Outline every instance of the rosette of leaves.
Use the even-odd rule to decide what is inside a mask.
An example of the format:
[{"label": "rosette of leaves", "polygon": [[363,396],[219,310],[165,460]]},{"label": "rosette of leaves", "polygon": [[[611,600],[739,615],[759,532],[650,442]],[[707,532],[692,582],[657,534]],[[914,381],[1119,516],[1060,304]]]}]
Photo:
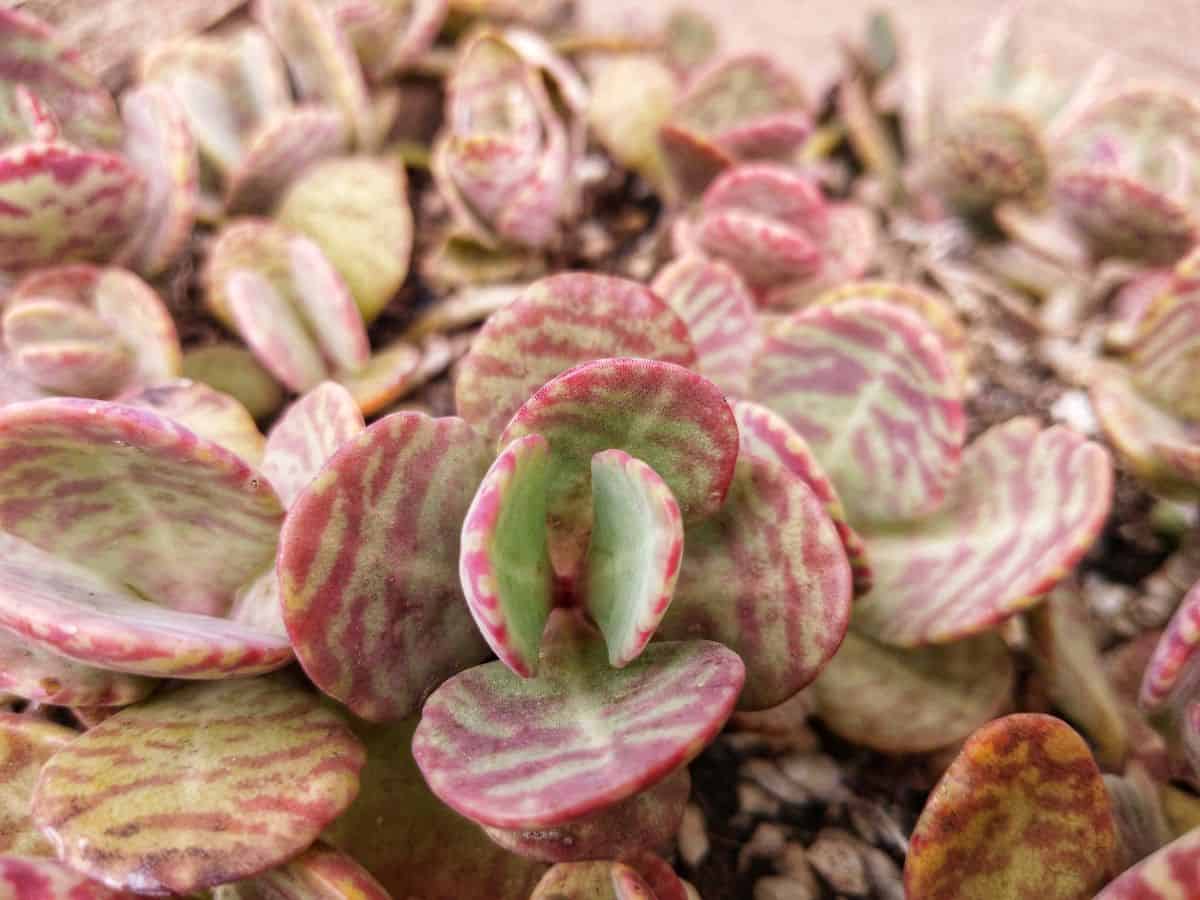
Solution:
[{"label": "rosette of leaves", "polygon": [[730,264],[753,291],[759,305],[790,310],[806,304],[824,290],[861,277],[873,262],[877,240],[876,224],[872,212],[856,204],[829,202],[813,179],[788,167],[767,163],[749,163],[730,168],[715,179],[704,193],[696,212],[676,225],[676,247],[680,252],[697,251]]},{"label": "rosette of leaves", "polygon": [[[861,540],[871,589],[856,600],[850,636],[814,686],[819,714],[833,730],[853,741],[889,752],[925,752],[960,740],[1003,707],[1011,690],[1012,661],[995,628],[1040,601],[1075,565],[1098,534],[1111,503],[1112,469],[1106,451],[1064,427],[1043,428],[1026,417],[995,426],[964,447],[963,372],[942,335],[955,333],[942,305],[918,292],[884,285],[849,286],[772,327],[751,374],[751,396],[773,410],[804,439],[816,465],[835,486],[848,524]],[[898,725],[893,710],[902,707],[913,712]]]},{"label": "rosette of leaves", "polygon": [[504,31],[484,29],[464,39],[446,85],[445,123],[434,147],[432,165],[439,190],[451,208],[456,227],[487,250],[495,251],[506,245],[538,251],[558,241],[562,226],[576,216],[578,201],[576,166],[584,148],[588,90],[576,72],[538,34],[516,29]]},{"label": "rosette of leaves", "polygon": [[1166,88],[1145,87],[1126,90],[1091,106],[1074,122],[1055,148],[1060,167],[1055,179],[1055,202],[1086,240],[1095,257],[1117,256],[1156,265],[1168,265],[1180,259],[1199,239],[1195,209],[1198,199],[1195,178],[1197,151],[1200,147],[1200,108],[1187,96]]}]

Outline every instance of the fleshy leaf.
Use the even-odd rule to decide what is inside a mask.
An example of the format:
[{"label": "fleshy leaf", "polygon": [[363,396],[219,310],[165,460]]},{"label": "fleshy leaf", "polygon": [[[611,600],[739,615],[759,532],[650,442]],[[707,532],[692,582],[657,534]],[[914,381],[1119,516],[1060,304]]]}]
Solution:
[{"label": "fleshy leaf", "polygon": [[937,509],[957,473],[965,427],[961,385],[936,334],[913,312],[884,301],[863,299],[800,311],[772,328],[752,377],[754,398],[776,411],[806,440],[829,477],[837,484],[850,521],[857,526],[870,521],[892,521],[919,516]]},{"label": "fleshy leaf", "polygon": [[666,613],[673,595],[685,546],[680,508],[663,479],[646,464],[620,450],[607,450],[594,455],[591,464],[593,524],[586,562],[585,607],[604,636],[609,652],[610,665],[620,668],[640,655]]},{"label": "fleshy leaf", "polygon": [[986,634],[945,645],[905,649],[882,645],[851,630],[836,655],[813,684],[817,713],[829,729],[850,742],[891,754],[930,752],[959,742],[1006,707],[1011,700],[1015,672],[1008,649],[997,636]]},{"label": "fleshy leaf", "polygon": [[687,326],[656,294],[639,284],[624,279],[588,273],[565,273],[543,279],[528,288],[521,296],[490,317],[461,364],[456,384],[456,401],[459,414],[487,436],[498,435],[515,412],[537,388],[574,365],[601,358],[625,356],[659,360],[690,368],[698,363]]},{"label": "fleshy leaf", "polygon": [[29,857],[54,857],[54,847],[38,830],[30,818],[30,801],[40,770],[48,759],[78,736],[78,732],[50,722],[12,713],[0,713],[0,854],[13,854]]},{"label": "fleshy leaf", "polygon": [[238,458],[187,429],[147,411],[97,401],[54,399],[0,408],[0,528],[66,559],[85,560],[92,570],[130,588],[140,596],[176,609],[219,613],[226,608],[235,590],[266,566],[273,557],[282,510],[268,482]]},{"label": "fleshy leaf", "polygon": [[305,106],[276,114],[250,135],[241,158],[230,174],[225,191],[225,207],[231,213],[260,212],[269,209],[288,186],[293,181],[314,163],[343,151],[348,143],[344,120],[338,110],[323,106]]},{"label": "fleshy leaf", "polygon": [[678,831],[690,791],[691,779],[684,766],[652,787],[597,813],[553,828],[515,831],[493,828],[484,829],[500,846],[526,857],[554,863],[603,859],[623,859],[637,855],[647,849],[662,851],[670,848]]},{"label": "fleshy leaf", "polygon": [[110,397],[131,379],[134,364],[132,354],[108,325],[86,308],[54,299],[26,301],[9,309],[3,316],[4,340],[15,364],[25,376],[47,390],[85,397]]},{"label": "fleshy leaf", "polygon": [[413,243],[413,220],[403,166],[391,161],[361,157],[347,157],[325,161],[310,168],[291,185],[276,211],[278,222],[315,240],[346,282],[365,322],[372,322],[398,290],[407,275]]},{"label": "fleshy leaf", "polygon": [[39,778],[32,802],[33,818],[54,843],[62,859],[73,868],[112,886],[148,893],[186,893],[257,874],[298,855],[354,799],[366,752],[341,718],[290,677],[276,676],[185,686],[118,713],[88,731],[52,757]]},{"label": "fleshy leaf", "polygon": [[1193,658],[1200,643],[1200,582],[1196,583],[1188,592],[1175,611],[1144,671],[1138,699],[1141,706],[1149,711],[1157,710],[1165,704],[1181,681],[1194,664]]},{"label": "fleshy leaf", "polygon": [[740,458],[724,505],[716,514],[686,528],[686,550],[676,589],[676,596],[658,633],[669,641],[705,638],[718,641],[739,653],[747,663],[746,687],[738,703],[741,709],[765,709],[782,703],[814,679],[834,654],[847,631],[852,593],[851,573],[838,534],[815,496],[800,477],[773,461],[747,454]]},{"label": "fleshy leaf", "polygon": [[0,218],[0,268],[13,271],[76,260],[104,260],[114,255],[131,233],[143,209],[146,182],[124,157],[100,150],[87,150],[56,142],[36,142],[11,146],[0,152],[0,206],[5,212]]},{"label": "fleshy leaf", "polygon": [[298,392],[306,391],[314,387],[327,376],[328,370],[298,311],[267,277],[255,271],[237,270],[230,274],[225,286],[231,313],[240,335],[266,368],[287,387]]},{"label": "fleshy leaf", "polygon": [[449,4],[446,0],[331,0],[337,21],[352,43],[364,68],[373,79],[381,80],[410,65],[432,45],[446,17]]},{"label": "fleshy leaf", "polygon": [[182,372],[184,377],[207,385],[238,400],[256,419],[262,419],[274,413],[283,403],[283,389],[245,347],[231,343],[218,343],[189,349],[183,355]]},{"label": "fleshy leaf", "polygon": [[415,717],[393,725],[373,726],[358,722],[354,727],[368,749],[367,763],[361,774],[362,789],[347,811],[326,829],[324,839],[344,850],[365,866],[395,898],[420,898],[424,900],[464,900],[468,885],[485,892],[486,900],[525,900],[545,869],[544,865],[506,852],[486,837],[479,827],[450,810],[430,792],[412,757],[412,735],[417,723]]},{"label": "fleshy leaf", "polygon": [[547,544],[546,509],[549,465],[547,441],[539,435],[531,434],[513,441],[497,458],[479,485],[463,523],[459,572],[468,607],[480,632],[501,661],[516,674],[527,678],[535,675],[543,630],[554,604],[554,573]]},{"label": "fleshy leaf", "polygon": [[653,291],[662,297],[686,324],[696,351],[695,369],[730,395],[743,396],[748,394],[750,367],[761,345],[761,337],[752,297],[738,274],[727,265],[695,256],[685,256],[676,260],[659,272],[652,284]]},{"label": "fleshy leaf", "polygon": [[589,861],[556,864],[541,880],[531,895],[530,900],[556,900],[563,897],[591,900],[658,900],[650,887],[632,866],[617,862]]},{"label": "fleshy leaf", "polygon": [[53,859],[35,859],[15,856],[0,856],[0,897],[4,900],[136,900],[137,894],[130,892],[113,890],[88,878],[71,868]]},{"label": "fleshy leaf", "polygon": [[1072,570],[1098,535],[1110,510],[1113,486],[1113,468],[1106,449],[1059,425],[1042,430],[1032,418],[1018,418],[988,430],[974,441],[964,454],[962,469],[943,507],[932,517],[904,529],[867,536],[875,578],[873,591],[856,603],[854,625],[863,632],[885,642],[905,646],[952,641],[991,628],[1037,602]]},{"label": "fleshy leaf", "polygon": [[739,400],[732,405],[739,430],[741,454],[756,456],[779,464],[804,482],[823,505],[826,513],[837,530],[853,573],[856,592],[864,592],[870,588],[872,574],[865,544],[860,536],[847,522],[844,507],[835,486],[826,475],[805,440],[778,415],[766,407],[749,401]]},{"label": "fleshy leaf", "polygon": [[199,175],[197,146],[188,124],[186,112],[174,94],[166,86],[151,83],[129,90],[121,97],[121,110],[125,128],[124,154],[140,171],[146,182],[145,206],[125,252],[130,255],[130,265],[149,277],[161,273],[183,250],[190,236],[196,213]]},{"label": "fleshy leaf", "polygon": [[86,147],[114,147],[120,142],[121,126],[112,98],[80,62],[75,43],[63,40],[40,20],[19,10],[6,7],[0,10],[0,70],[7,73],[0,91],[0,144],[8,145],[25,136],[13,128],[17,113],[17,88],[23,86],[47,106],[64,127],[66,139]]},{"label": "fleshy leaf", "polygon": [[201,437],[225,448],[253,466],[258,466],[263,458],[265,439],[248,411],[233,398],[201,384],[178,378],[119,398],[122,404],[147,409],[187,427]]},{"label": "fleshy leaf", "polygon": [[414,756],[432,790],[451,807],[479,823],[509,829],[554,827],[608,807],[652,785],[691,760],[724,724],[742,687],[744,668],[736,653],[710,641],[654,642],[625,669],[610,669],[604,642],[580,621],[563,612],[549,624],[537,679],[522,679],[498,661],[478,666],[448,680],[428,699],[412,745]]},{"label": "fleshy leaf", "polygon": [[1133,866],[1110,883],[1095,896],[1095,900],[1189,900],[1200,892],[1200,828],[1188,832]]},{"label": "fleshy leaf", "polygon": [[[6,629],[0,628],[0,690],[35,702],[64,706],[121,706],[141,700],[154,688],[153,680],[84,665],[45,649],[41,645],[25,640]],[[5,850],[0,841],[0,853]]]},{"label": "fleshy leaf", "polygon": [[1173,415],[1186,420],[1200,420],[1200,388],[1192,376],[1200,362],[1200,293],[1192,293],[1190,279],[1181,285],[1182,293],[1176,296],[1172,291],[1149,310],[1129,352],[1129,365],[1134,382],[1147,397]]},{"label": "fleshy leaf", "polygon": [[954,118],[938,140],[935,178],[951,203],[967,214],[983,212],[1006,200],[1035,205],[1046,189],[1049,181],[1050,160],[1036,122],[1020,110],[1011,106],[987,105],[965,111]]},{"label": "fleshy leaf", "polygon": [[669,190],[669,177],[659,138],[660,128],[670,115],[678,89],[677,77],[660,61],[650,56],[629,56],[607,61],[591,80],[591,99],[588,110],[588,120],[598,140],[615,160],[636,172],[660,190]]},{"label": "fleshy leaf", "polygon": [[932,793],[913,832],[905,870],[905,896],[915,900],[994,900],[998,897],[1035,894],[1047,900],[1081,900],[1091,896],[1114,874],[1118,847],[1114,820],[1104,783],[1085,741],[1062,721],[1045,715],[1021,714],[998,719],[973,734]]},{"label": "fleshy leaf", "polygon": [[618,448],[645,462],[664,479],[677,501],[686,522],[700,519],[719,510],[733,475],[738,449],[738,432],[732,411],[715,385],[675,364],[639,359],[602,359],[578,365],[544,385],[516,412],[500,439],[503,446],[527,434],[542,434],[551,446],[551,465],[548,508],[552,526],[576,530],[586,522],[590,508],[590,463],[593,453]]},{"label": "fleshy leaf", "polygon": [[404,341],[396,341],[374,353],[359,370],[338,372],[335,379],[350,392],[364,415],[374,415],[389,406],[420,383],[422,355],[418,349]]},{"label": "fleshy leaf", "polygon": [[338,451],[292,504],[284,525],[277,562],[285,620],[299,661],[315,684],[360,716],[373,720],[397,719],[411,713],[429,691],[447,677],[488,656],[464,602],[458,578],[459,530],[489,456],[486,443],[458,418],[434,419],[415,413],[397,413],[376,422]]},{"label": "fleshy leaf", "polygon": [[319,841],[298,857],[284,864],[245,881],[218,887],[214,893],[214,900],[326,900],[391,900],[390,895],[365,869],[349,856]]},{"label": "fleshy leaf", "polygon": [[262,470],[271,482],[285,507],[290,507],[294,500],[338,449],[361,433],[365,427],[363,417],[353,399],[345,389],[336,383],[325,382],[289,406],[272,428],[267,439]]}]

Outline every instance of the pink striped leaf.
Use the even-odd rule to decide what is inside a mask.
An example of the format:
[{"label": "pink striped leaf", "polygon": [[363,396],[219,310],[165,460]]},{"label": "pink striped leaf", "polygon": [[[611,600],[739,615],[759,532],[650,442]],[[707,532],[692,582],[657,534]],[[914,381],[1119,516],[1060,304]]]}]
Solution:
[{"label": "pink striped leaf", "polygon": [[37,777],[46,761],[78,736],[76,731],[38,718],[4,712],[0,716],[0,855],[14,855],[26,857],[52,857],[56,854],[53,845],[36,827],[30,816],[30,803]]},{"label": "pink striped leaf", "polygon": [[125,253],[129,264],[148,277],[157,275],[167,268],[184,249],[195,221],[198,198],[199,163],[197,145],[188,124],[186,111],[175,95],[164,85],[150,83],[126,92],[121,99],[121,111],[125,129],[124,154],[140,171],[146,183],[145,207]]},{"label": "pink striped leaf", "polygon": [[391,900],[390,895],[363,867],[348,855],[319,841],[298,857],[282,865],[249,879],[219,887],[215,894],[222,900]]},{"label": "pink striped leaf", "polygon": [[296,498],[340,447],[354,439],[365,429],[365,423],[357,405],[346,389],[336,383],[325,382],[296,401],[285,411],[272,428],[267,438],[262,470],[271,482],[285,507],[290,507]]},{"label": "pink striped leaf", "polygon": [[252,466],[259,466],[263,459],[265,439],[248,411],[234,398],[199,383],[181,379],[176,379],[120,397],[118,401],[125,405],[151,410],[188,428],[200,436],[230,451]]},{"label": "pink striped leaf", "polygon": [[855,605],[855,627],[885,643],[908,646],[951,641],[992,628],[1037,602],[1072,570],[1099,534],[1110,510],[1113,485],[1112,464],[1106,449],[1059,425],[1044,430],[1031,418],[1017,418],[989,430],[974,441],[964,454],[962,470],[943,506],[928,520],[867,536],[876,579],[872,591]]},{"label": "pink striped leaf", "polygon": [[115,255],[136,227],[144,206],[145,180],[125,157],[101,150],[89,150],[54,141],[26,143],[7,147],[0,155],[0,268],[11,272],[74,260],[105,260]]},{"label": "pink striped leaf", "polygon": [[120,142],[121,126],[112,98],[82,63],[73,43],[62,39],[40,20],[20,10],[7,6],[0,9],[0,70],[7,74],[0,86],[0,145],[7,145],[26,136],[20,123],[18,89],[22,86],[48,108],[49,112],[63,125],[65,138],[84,147],[115,147]]},{"label": "pink striped leaf", "polygon": [[937,336],[914,312],[880,300],[860,299],[799,311],[771,330],[751,378],[755,399],[779,413],[806,441],[841,495],[849,521],[860,527],[871,522],[890,522],[927,514],[939,506],[958,471],[965,424],[960,383]]},{"label": "pink striped leaf", "polygon": [[292,181],[314,163],[343,151],[348,143],[345,122],[339,111],[330,107],[313,105],[281,111],[268,119],[249,135],[237,165],[230,173],[225,188],[225,209],[231,213],[261,212],[269,209]]},{"label": "pink striped leaf", "polygon": [[32,798],[33,817],[69,866],[110,886],[146,893],[188,893],[261,873],[298,855],[350,804],[357,792],[366,751],[341,718],[290,676],[278,675],[185,686],[124,710],[92,728],[54,755],[43,769]]},{"label": "pink striped leaf", "polygon": [[373,80],[381,80],[409,66],[430,48],[440,31],[450,7],[448,0],[413,0],[406,2],[391,0],[325,0],[325,5],[331,7],[336,21],[352,43],[363,67]]},{"label": "pink striped leaf", "polygon": [[861,278],[874,263],[880,238],[875,212],[867,207],[852,203],[830,203],[828,213],[828,236],[822,245],[819,269],[806,279],[786,283],[768,292],[759,299],[764,307],[781,310],[796,309],[809,305],[824,292]]},{"label": "pink striped leaf", "polygon": [[531,895],[530,900],[556,900],[563,897],[584,898],[591,900],[658,900],[657,895],[634,868],[624,863],[614,862],[588,861],[557,864],[547,872]]},{"label": "pink striped leaf", "polygon": [[1038,120],[1014,105],[985,104],[968,109],[951,118],[947,126],[939,136],[933,160],[933,178],[940,191],[953,206],[967,215],[984,213],[1001,203],[1009,201],[1036,206],[1041,200],[1050,182],[1050,159]]},{"label": "pink striped leaf", "polygon": [[850,630],[836,655],[812,685],[817,714],[830,730],[852,743],[890,754],[927,753],[958,743],[1010,705],[1014,682],[1014,670],[1009,650],[997,636],[986,634],[944,645],[915,648],[899,648],[881,644]]},{"label": "pink striped leaf", "polygon": [[668,640],[707,638],[731,647],[745,660],[747,673],[739,708],[764,709],[781,704],[814,679],[842,642],[849,622],[852,587],[851,572],[838,534],[816,497],[799,476],[774,461],[747,454],[741,457],[723,507],[715,515],[687,527],[686,549],[673,602],[659,631]]},{"label": "pink striped leaf", "polygon": [[372,354],[361,368],[351,371],[336,372],[335,378],[353,397],[364,415],[375,415],[421,384],[422,352],[406,341],[396,341]]},{"label": "pink striped leaf", "polygon": [[398,413],[379,420],[341,448],[293,502],[284,525],[277,564],[285,622],[299,661],[316,685],[361,716],[375,721],[408,716],[440,681],[487,657],[487,649],[469,614],[458,579],[459,533],[473,494],[486,469],[489,456],[485,441],[458,418],[433,419],[418,413]]},{"label": "pink striped leaf", "polygon": [[[23,83],[18,83],[13,92],[13,104],[20,124],[14,123],[14,131],[24,131],[23,139],[38,141],[53,141],[62,137],[61,124],[52,110]],[[18,143],[19,139],[14,138],[7,143]]]},{"label": "pink striped leaf", "polygon": [[366,323],[375,320],[399,289],[408,273],[413,243],[413,215],[410,207],[404,167],[392,161],[356,156],[331,159],[314,165],[293,182],[277,208],[277,221],[316,242],[345,281]]},{"label": "pink striped leaf", "polygon": [[372,125],[367,87],[361,66],[347,37],[330,12],[317,0],[257,0],[254,13],[280,50],[287,63],[302,100],[327,104],[339,110],[358,147],[369,152],[377,141]]},{"label": "pink striped leaf", "polygon": [[256,271],[239,269],[232,272],[225,284],[231,313],[239,334],[269,372],[291,390],[299,392],[310,390],[328,376],[328,369],[299,312],[268,278]]},{"label": "pink striped leaf", "polygon": [[0,691],[40,703],[64,706],[122,706],[141,700],[153,689],[155,682],[149,679],[85,665],[55,653],[6,629],[0,628]]},{"label": "pink striped leaf", "polygon": [[1200,421],[1200,387],[1192,376],[1200,362],[1200,291],[1194,290],[1194,283],[1184,275],[1177,275],[1175,281],[1147,312],[1128,354],[1130,373],[1135,384],[1148,398],[1171,414],[1183,420]]},{"label": "pink striped leaf", "polygon": [[132,378],[134,364],[132,353],[118,338],[114,330],[88,308],[53,299],[27,301],[7,310],[3,317],[4,341],[15,364],[24,375],[46,390],[83,397],[111,397]]},{"label": "pink striped leaf", "polygon": [[277,382],[244,346],[229,341],[190,348],[183,354],[182,373],[184,377],[207,385],[238,400],[258,421],[276,412],[283,403],[283,390]]},{"label": "pink striped leaf", "polygon": [[515,831],[486,827],[485,832],[500,846],[523,856],[552,863],[607,859],[628,859],[648,850],[669,853],[673,846],[691,789],[691,778],[684,766],[650,788],[598,812],[553,828]]},{"label": "pink striped leaf", "polygon": [[99,401],[53,399],[0,408],[0,529],[65,559],[86,561],[90,570],[130,589],[147,600],[180,610],[220,613],[226,609],[234,591],[267,565],[274,553],[282,509],[267,481],[236,456],[189,430],[148,411]]},{"label": "pink striped leaf", "polygon": [[725,264],[690,255],[679,258],[659,272],[652,284],[652,290],[663,298],[686,324],[696,351],[695,369],[731,396],[748,395],[750,366],[762,342],[752,297],[737,273]]},{"label": "pink striped leaf", "polygon": [[137,900],[137,893],[113,890],[84,876],[68,866],[53,859],[34,859],[18,855],[0,856],[0,900]]},{"label": "pink striped leaf", "polygon": [[427,701],[413,743],[414,756],[432,790],[453,809],[481,824],[508,829],[550,828],[597,812],[655,784],[692,759],[716,735],[731,712],[744,679],[744,668],[737,654],[711,641],[655,642],[624,669],[611,669],[603,641],[580,620],[565,612],[551,622],[543,644],[539,678],[523,680],[498,661],[476,667],[447,680]]},{"label": "pink striped leaf", "polygon": [[634,282],[610,276],[576,272],[554,275],[534,283],[523,294],[490,317],[461,364],[456,384],[456,398],[459,414],[486,435],[498,435],[529,396],[542,385],[573,366],[596,359],[627,356],[665,361],[687,367],[697,367],[698,360],[687,325],[657,294]]},{"label": "pink striped leaf", "polygon": [[420,898],[424,900],[465,900],[469,888],[484,892],[488,900],[525,900],[545,870],[545,865],[510,853],[488,839],[478,826],[454,812],[430,792],[412,756],[412,736],[418,722],[415,717],[382,727],[357,721],[354,727],[367,748],[367,763],[361,774],[362,789],[350,807],[326,829],[323,838],[357,859],[395,898]]},{"label": "pink striped leaf", "polygon": [[1189,900],[1200,893],[1200,830],[1192,829],[1131,867],[1096,894],[1094,900]]},{"label": "pink striped leaf", "polygon": [[1046,715],[1018,714],[993,721],[972,735],[933,791],[912,834],[905,870],[905,896],[918,900],[989,900],[1004,896],[1027,896],[1032,892],[1049,900],[1079,900],[1093,895],[1114,874],[1118,859],[1118,843],[1114,818],[1104,782],[1084,740],[1062,721]]},{"label": "pink striped leaf", "polygon": [[1179,687],[1189,684],[1198,658],[1195,654],[1200,645],[1200,581],[1187,592],[1174,613],[1144,670],[1138,699],[1141,706],[1149,712],[1163,707]]},{"label": "pink striped leaf", "polygon": [[808,444],[784,419],[766,407],[746,400],[738,400],[732,405],[739,430],[741,455],[758,457],[777,463],[803,481],[822,504],[826,513],[837,530],[852,571],[856,593],[866,592],[870,587],[872,576],[867,549],[861,537],[847,522],[844,507],[834,484],[825,474]]}]

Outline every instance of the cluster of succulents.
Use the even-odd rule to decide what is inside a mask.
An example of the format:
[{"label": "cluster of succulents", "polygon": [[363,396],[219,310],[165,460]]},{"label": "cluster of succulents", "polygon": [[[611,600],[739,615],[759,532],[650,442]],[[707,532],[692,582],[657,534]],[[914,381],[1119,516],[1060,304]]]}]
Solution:
[{"label": "cluster of succulents", "polygon": [[[1167,781],[1200,786],[1200,585],[1121,680],[1105,670],[1073,574],[1109,522],[1117,470],[1101,440],[1024,414],[980,424],[969,416],[980,376],[960,295],[964,251],[990,262],[971,282],[1032,293],[1026,322],[1062,341],[1118,466],[1184,515],[1200,497],[1199,300],[1192,166],[1200,113],[1182,95],[1146,89],[1097,100],[1023,64],[1007,33],[992,38],[986,85],[922,143],[922,111],[897,106],[888,87],[911,74],[887,19],[877,16],[827,103],[813,103],[796,75],[764,54],[718,55],[705,20],[682,12],[652,37],[577,34],[562,4],[489,0],[181,0],[140,45],[112,33],[85,8],[57,32],[25,11],[0,11],[0,896],[21,900],[173,894],[339,900],[687,900],[701,896],[669,863],[692,786],[688,767],[737,713],[777,710],[799,696],[836,738],[884,755],[955,754],[914,825],[903,876],[909,898],[1185,898],[1200,892],[1200,799]],[[655,211],[632,253],[591,266],[577,235],[615,180]],[[1064,287],[1105,304],[1108,345],[1035,305]],[[1019,668],[1034,669],[1047,698],[1038,706],[1016,689]],[[1164,825],[1166,790],[1187,813]]]}]

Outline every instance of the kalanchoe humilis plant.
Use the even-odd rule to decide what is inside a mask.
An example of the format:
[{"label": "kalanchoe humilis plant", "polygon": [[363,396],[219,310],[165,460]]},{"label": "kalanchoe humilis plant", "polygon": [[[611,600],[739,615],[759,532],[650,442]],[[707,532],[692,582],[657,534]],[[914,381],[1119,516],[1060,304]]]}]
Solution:
[{"label": "kalanchoe humilis plant", "polygon": [[705,192],[694,215],[679,221],[674,235],[678,252],[697,251],[730,264],[754,292],[758,303],[766,307],[792,309],[806,304],[822,291],[862,276],[873,262],[877,237],[873,214],[856,204],[828,202],[815,180],[790,168],[764,162],[731,167],[714,180]]}]

